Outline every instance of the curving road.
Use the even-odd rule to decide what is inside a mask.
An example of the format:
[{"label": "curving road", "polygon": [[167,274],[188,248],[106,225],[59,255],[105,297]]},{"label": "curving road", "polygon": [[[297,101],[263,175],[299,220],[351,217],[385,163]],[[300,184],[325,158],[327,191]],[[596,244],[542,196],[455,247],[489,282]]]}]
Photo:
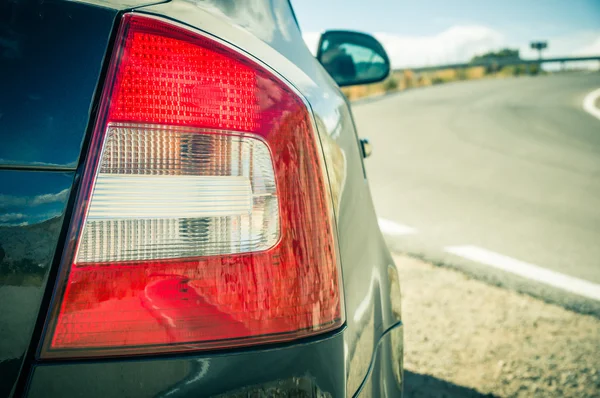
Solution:
[{"label": "curving road", "polygon": [[582,73],[454,83],[409,91],[353,105],[353,110],[360,135],[371,139],[374,154],[365,162],[378,215],[383,218],[382,229],[393,249],[419,256],[431,261],[459,268],[479,278],[529,293],[583,312],[600,314],[600,166],[600,122],[582,109],[583,97],[600,86],[600,74]]}]

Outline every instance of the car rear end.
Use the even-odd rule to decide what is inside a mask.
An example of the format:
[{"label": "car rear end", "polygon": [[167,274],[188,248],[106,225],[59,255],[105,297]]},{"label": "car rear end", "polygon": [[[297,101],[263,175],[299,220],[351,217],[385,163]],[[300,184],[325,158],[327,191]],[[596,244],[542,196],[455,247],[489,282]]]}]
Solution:
[{"label": "car rear end", "polygon": [[[309,100],[311,81],[305,70],[296,69],[257,36],[251,52],[236,41],[236,10],[189,8],[187,13],[219,27],[202,31],[178,14],[191,3],[176,2],[163,12],[147,4],[89,4],[59,1],[43,3],[10,3],[3,5],[3,64],[9,66],[0,78],[8,89],[1,94],[2,163],[0,173],[3,213],[0,244],[2,311],[1,396],[255,396],[346,396],[365,384],[380,342],[392,337],[370,338],[367,368],[360,370],[349,388],[349,351],[355,351],[364,330],[384,331],[393,321],[373,302],[365,312],[375,320],[370,326],[355,316],[353,321],[364,326],[348,331],[340,241],[340,193],[331,170],[337,153],[322,135]],[[379,258],[387,256],[377,247]]]}]

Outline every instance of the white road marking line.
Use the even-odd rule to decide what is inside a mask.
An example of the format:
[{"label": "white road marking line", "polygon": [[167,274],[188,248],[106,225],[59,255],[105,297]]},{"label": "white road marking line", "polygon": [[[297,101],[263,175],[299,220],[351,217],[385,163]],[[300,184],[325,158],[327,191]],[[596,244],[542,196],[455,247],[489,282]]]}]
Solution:
[{"label": "white road marking line", "polygon": [[467,245],[465,246],[459,246],[445,247],[445,251],[473,261],[488,265],[501,270],[505,271],[561,289],[581,296],[600,301],[600,285],[553,271],[515,259],[474,246]]},{"label": "white road marking line", "polygon": [[583,102],[583,109],[590,114],[596,118],[600,119],[600,109],[597,108],[595,104],[596,100],[600,97],[600,88],[587,94]]},{"label": "white road marking line", "polygon": [[417,230],[411,227],[405,225],[399,224],[393,221],[386,219],[382,218],[378,218],[378,223],[381,230],[384,235],[406,235],[413,234],[417,232]]}]

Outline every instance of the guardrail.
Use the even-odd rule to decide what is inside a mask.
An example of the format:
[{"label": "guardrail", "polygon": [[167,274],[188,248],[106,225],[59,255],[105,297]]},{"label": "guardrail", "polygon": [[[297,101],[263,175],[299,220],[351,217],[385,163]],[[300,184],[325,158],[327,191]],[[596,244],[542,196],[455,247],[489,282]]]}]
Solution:
[{"label": "guardrail", "polygon": [[420,72],[450,69],[460,69],[483,66],[486,67],[500,67],[512,65],[525,65],[547,63],[560,63],[586,61],[600,61],[600,55],[595,56],[571,57],[546,58],[540,59],[500,59],[487,61],[483,62],[463,63],[429,66],[397,68],[392,71],[394,72],[401,72],[409,70],[416,72]]}]

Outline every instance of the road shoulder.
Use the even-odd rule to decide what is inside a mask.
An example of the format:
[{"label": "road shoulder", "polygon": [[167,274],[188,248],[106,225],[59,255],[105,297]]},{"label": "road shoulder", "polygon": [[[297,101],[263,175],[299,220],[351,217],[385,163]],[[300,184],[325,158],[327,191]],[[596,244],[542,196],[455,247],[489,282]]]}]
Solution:
[{"label": "road shoulder", "polygon": [[[525,295],[485,284],[456,271],[435,266],[410,257],[396,255],[395,259],[399,270],[403,289],[403,321],[405,325],[405,369],[413,374],[427,375],[439,380],[482,393],[503,396],[593,396],[600,391],[600,320],[592,316],[579,314]],[[429,389],[416,391],[413,396],[439,397],[444,393],[435,389],[435,384],[429,384]],[[411,386],[407,384],[407,391],[414,391]]]}]

